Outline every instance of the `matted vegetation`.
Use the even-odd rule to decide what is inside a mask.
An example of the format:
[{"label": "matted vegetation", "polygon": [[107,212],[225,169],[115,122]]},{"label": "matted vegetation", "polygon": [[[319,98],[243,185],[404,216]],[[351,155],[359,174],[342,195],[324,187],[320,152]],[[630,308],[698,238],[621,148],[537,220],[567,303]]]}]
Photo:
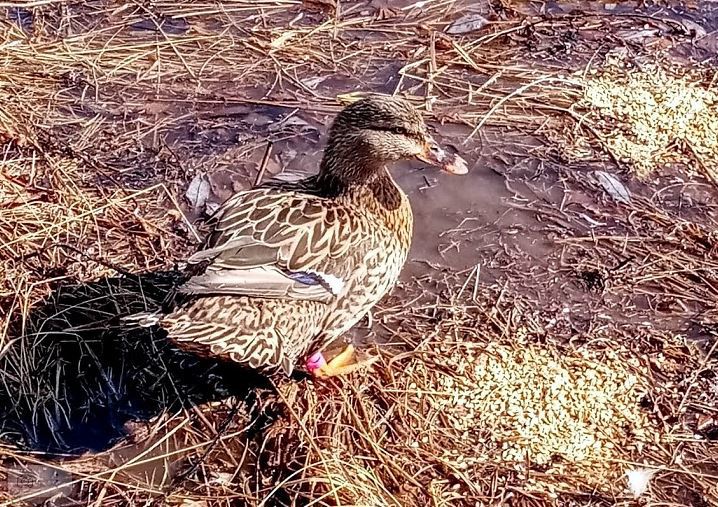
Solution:
[{"label": "matted vegetation", "polygon": [[[122,1],[73,2],[46,0],[7,9],[0,23],[0,322],[0,502],[23,504],[65,494],[81,505],[464,505],[628,505],[637,497],[681,505],[718,505],[716,286],[714,158],[715,70],[704,66],[668,71],[672,48],[690,41],[689,25],[650,15],[538,14],[530,4],[497,2],[485,7],[444,1],[383,3],[268,1],[126,3]],[[252,183],[269,139],[280,156],[266,167],[270,173],[297,168],[291,161],[317,149],[320,131],[348,94],[367,90],[402,94],[415,102],[439,131],[460,128],[460,149],[477,165],[493,160],[497,136],[520,132],[529,148],[515,156],[535,160],[538,168],[530,178],[504,173],[508,187],[526,184],[534,196],[513,202],[541,219],[534,233],[551,241],[551,255],[526,271],[502,242],[487,247],[502,276],[489,282],[474,271],[428,268],[424,277],[407,282],[372,316],[383,345],[367,350],[380,358],[370,372],[318,384],[305,379],[260,379],[177,350],[160,335],[123,329],[117,317],[157,306],[180,275],[173,271],[199,241],[202,206],[188,206],[184,192],[191,181],[205,182],[215,200]],[[652,28],[619,67],[610,48],[623,46],[620,33]],[[540,296],[541,289],[571,287],[569,299]],[[592,182],[587,169],[616,172],[613,179]],[[496,158],[513,156],[517,146],[499,145]],[[565,196],[557,201],[546,188],[559,188]],[[632,171],[646,177],[652,182],[633,182]],[[601,189],[625,181],[620,192]],[[35,488],[20,483],[36,475]]]},{"label": "matted vegetation", "polygon": [[[547,345],[560,336],[527,302],[487,291],[477,295],[476,303],[419,306],[394,337],[398,341],[407,340],[408,352],[401,354],[382,353],[383,360],[372,376],[357,386],[341,385],[350,392],[292,384],[280,390],[297,422],[276,422],[283,429],[276,442],[301,441],[296,473],[285,480],[282,489],[308,500],[324,495],[335,505],[403,505],[506,502],[529,505],[536,501],[587,504],[613,504],[632,500],[625,473],[646,470],[657,475],[651,490],[653,499],[676,500],[668,484],[679,481],[688,486],[686,493],[704,488],[709,492],[716,482],[712,473],[693,471],[682,478],[686,464],[666,466],[677,453],[701,461],[709,470],[715,458],[707,444],[658,417],[661,411],[677,414],[686,403],[679,392],[693,381],[695,391],[686,395],[696,402],[707,385],[689,374],[703,369],[703,365],[687,361],[689,346],[676,336],[610,327],[578,346]],[[456,364],[482,371],[482,364],[471,361],[480,355],[486,364],[498,364],[521,356],[523,368],[512,368],[510,377],[496,372],[488,382],[471,383],[475,377]],[[642,398],[630,400],[636,378],[625,369],[660,377],[663,388],[648,387]],[[527,432],[518,417],[534,415],[537,432]],[[462,399],[495,404],[472,413]],[[554,388],[568,375],[565,398]],[[628,343],[632,350],[617,351],[610,342]],[[662,409],[645,410],[652,400],[663,405]],[[554,370],[553,381],[546,381],[545,373]],[[584,424],[601,426],[585,432]],[[660,349],[651,343],[661,336]],[[456,417],[466,409],[468,417]],[[541,388],[531,385],[543,380]],[[375,504],[369,498],[382,498]]]}]

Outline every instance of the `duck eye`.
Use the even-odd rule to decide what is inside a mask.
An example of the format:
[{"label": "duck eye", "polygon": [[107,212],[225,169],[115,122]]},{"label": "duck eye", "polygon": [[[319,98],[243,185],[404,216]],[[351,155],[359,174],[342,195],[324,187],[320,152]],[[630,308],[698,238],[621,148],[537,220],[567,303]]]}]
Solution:
[{"label": "duck eye", "polygon": [[387,133],[409,137],[416,137],[419,135],[415,132],[410,130],[403,126],[386,125],[382,126],[376,126],[372,128],[375,130]]},{"label": "duck eye", "polygon": [[389,133],[390,132],[394,134],[406,136],[410,136],[412,135],[406,128],[402,127],[393,127],[389,129]]}]

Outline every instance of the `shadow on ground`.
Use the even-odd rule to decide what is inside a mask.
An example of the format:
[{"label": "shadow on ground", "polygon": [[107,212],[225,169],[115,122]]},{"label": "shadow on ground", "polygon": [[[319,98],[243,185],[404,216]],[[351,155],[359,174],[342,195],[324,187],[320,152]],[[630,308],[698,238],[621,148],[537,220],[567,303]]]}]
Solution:
[{"label": "shadow on ground", "polygon": [[31,312],[23,329],[10,334],[12,338],[0,355],[0,406],[5,408],[0,414],[0,433],[3,439],[33,450],[76,454],[107,449],[128,433],[127,422],[147,420],[161,413],[234,396],[252,405],[255,386],[267,384],[262,379],[231,364],[203,358],[181,351],[168,341],[160,329],[131,329],[119,323],[119,316],[159,307],[168,292],[180,278],[176,272],[161,272],[134,277],[108,278],[97,282],[60,287],[41,305]]}]

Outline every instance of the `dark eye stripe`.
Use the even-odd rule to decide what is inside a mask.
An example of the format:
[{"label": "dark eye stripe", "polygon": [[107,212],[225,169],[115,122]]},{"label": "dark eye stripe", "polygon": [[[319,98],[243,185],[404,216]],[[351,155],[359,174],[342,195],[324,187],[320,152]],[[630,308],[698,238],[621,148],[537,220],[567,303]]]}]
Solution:
[{"label": "dark eye stripe", "polygon": [[417,132],[412,132],[403,127],[389,127],[377,126],[372,128],[374,130],[387,132],[398,135],[403,135],[408,137],[417,138],[421,135]]}]

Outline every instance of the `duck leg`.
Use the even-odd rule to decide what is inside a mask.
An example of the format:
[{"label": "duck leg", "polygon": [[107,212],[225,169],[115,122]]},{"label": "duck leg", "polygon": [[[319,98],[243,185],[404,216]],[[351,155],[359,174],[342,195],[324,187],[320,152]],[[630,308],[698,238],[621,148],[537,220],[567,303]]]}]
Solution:
[{"label": "duck leg", "polygon": [[343,351],[329,361],[312,370],[312,374],[318,378],[327,378],[337,376],[346,375],[367,367],[375,362],[377,358],[371,358],[360,361],[355,361],[355,349],[350,343]]}]

